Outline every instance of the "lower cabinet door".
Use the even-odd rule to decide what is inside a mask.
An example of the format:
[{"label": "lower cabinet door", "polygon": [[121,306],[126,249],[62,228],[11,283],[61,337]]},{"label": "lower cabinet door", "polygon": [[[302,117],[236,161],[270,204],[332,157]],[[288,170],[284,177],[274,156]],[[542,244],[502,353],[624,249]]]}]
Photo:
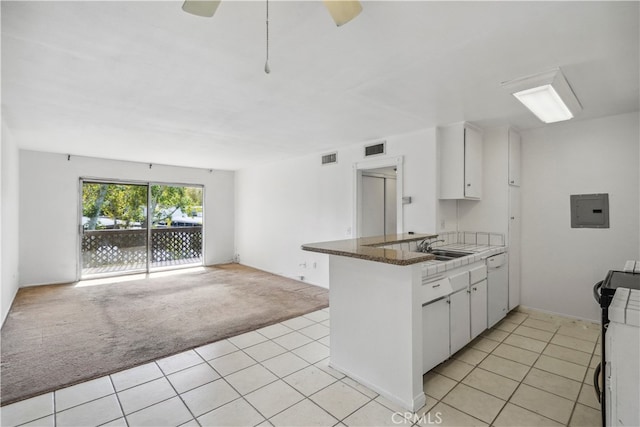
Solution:
[{"label": "lower cabinet door", "polygon": [[444,361],[449,357],[449,298],[445,297],[425,305],[422,308],[423,358],[423,373],[425,373]]},{"label": "lower cabinet door", "polygon": [[487,280],[487,285],[488,311],[487,315],[488,319],[488,327],[491,328],[498,322],[505,317],[508,311],[509,296],[508,295],[508,269],[506,264],[498,268],[489,268]]},{"label": "lower cabinet door", "polygon": [[468,288],[465,288],[451,295],[450,298],[451,302],[450,307],[450,335],[451,347],[450,351],[452,355],[470,342],[470,305]]},{"label": "lower cabinet door", "polygon": [[471,293],[470,294],[471,316],[471,339],[473,339],[485,330],[487,329],[487,280],[485,279],[480,282],[470,286]]}]

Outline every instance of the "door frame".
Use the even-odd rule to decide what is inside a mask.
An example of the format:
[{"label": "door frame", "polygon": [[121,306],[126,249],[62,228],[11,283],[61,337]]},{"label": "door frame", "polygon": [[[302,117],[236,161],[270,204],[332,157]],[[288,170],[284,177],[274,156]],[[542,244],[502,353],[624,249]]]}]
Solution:
[{"label": "door frame", "polygon": [[396,232],[401,235],[404,229],[403,222],[403,156],[392,157],[364,160],[353,164],[353,200],[352,223],[352,229],[356,235],[352,237],[359,238],[361,233],[362,215],[362,175],[364,170],[391,167],[395,167],[397,172],[396,185]]},{"label": "door frame", "polygon": [[[82,176],[78,178],[78,187],[77,192],[78,196],[77,207],[78,216],[77,220],[78,228],[76,243],[76,281],[83,280],[82,272],[83,268],[82,250],[83,218],[83,185],[85,182],[94,183],[122,185],[136,185],[147,186],[147,215],[149,214],[151,198],[151,186],[156,185],[182,187],[196,187],[201,188],[202,194],[202,208],[203,212],[202,235],[202,265],[205,265],[206,253],[206,249],[205,208],[206,188],[204,184],[151,181],[119,179],[108,179],[96,177]],[[127,272],[117,272],[91,275],[89,279],[104,277],[111,277],[128,275],[133,274],[146,274],[159,271],[193,267],[193,265],[182,266],[156,267],[151,267],[152,249],[151,238],[152,228],[151,220],[147,217],[147,256],[146,267],[144,271],[139,270]]]}]

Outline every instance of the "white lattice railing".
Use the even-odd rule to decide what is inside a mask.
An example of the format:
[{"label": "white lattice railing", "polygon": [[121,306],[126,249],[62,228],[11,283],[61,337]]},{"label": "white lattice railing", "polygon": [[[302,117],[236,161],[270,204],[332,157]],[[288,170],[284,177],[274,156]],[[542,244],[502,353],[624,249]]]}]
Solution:
[{"label": "white lattice railing", "polygon": [[[92,269],[99,268],[103,271],[108,271],[108,267],[113,267],[114,271],[121,270],[123,266],[132,265],[138,266],[146,264],[147,256],[147,230],[140,229],[132,230],[98,230],[84,231],[82,238],[82,253],[83,269]],[[198,262],[202,256],[202,227],[170,227],[170,228],[151,229],[151,264],[171,265],[171,263],[184,264],[185,259],[191,262]]]}]

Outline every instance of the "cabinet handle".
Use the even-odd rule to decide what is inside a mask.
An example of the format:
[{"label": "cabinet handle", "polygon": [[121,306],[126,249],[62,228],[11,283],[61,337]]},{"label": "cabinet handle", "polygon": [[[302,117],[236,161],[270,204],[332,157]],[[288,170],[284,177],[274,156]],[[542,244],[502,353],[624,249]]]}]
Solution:
[{"label": "cabinet handle", "polygon": [[472,292],[470,290],[466,290],[468,291],[466,292],[470,294]]},{"label": "cabinet handle", "polygon": [[516,181],[512,180],[510,182],[511,184],[515,184],[513,183]]},{"label": "cabinet handle", "polygon": [[436,288],[440,286],[440,283],[437,284],[432,286],[432,288]]},{"label": "cabinet handle", "polygon": [[471,183],[467,183],[467,187],[470,187],[471,185]]},{"label": "cabinet handle", "polygon": [[513,220],[516,218],[513,216],[509,219]]},{"label": "cabinet handle", "polygon": [[449,298],[448,300],[447,298],[446,303],[449,304],[451,303]]}]

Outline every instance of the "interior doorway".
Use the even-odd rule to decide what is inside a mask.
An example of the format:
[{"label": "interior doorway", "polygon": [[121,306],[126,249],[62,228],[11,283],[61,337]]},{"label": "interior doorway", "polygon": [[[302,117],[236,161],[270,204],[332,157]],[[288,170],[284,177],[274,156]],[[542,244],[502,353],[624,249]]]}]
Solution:
[{"label": "interior doorway", "polygon": [[156,271],[160,269],[203,265],[203,186],[188,185],[105,181],[81,179],[80,216],[80,278]]},{"label": "interior doorway", "polygon": [[397,230],[397,206],[396,208],[397,194],[396,188],[397,182],[397,168],[393,167],[385,167],[387,168],[367,169],[362,171],[362,211],[363,211],[360,237],[364,237],[384,235],[396,234]]},{"label": "interior doorway", "polygon": [[354,228],[357,237],[366,237],[388,235],[394,235],[402,232],[403,227],[402,202],[402,178],[403,174],[402,157],[371,160],[356,163],[354,168],[355,174],[355,203]]}]

